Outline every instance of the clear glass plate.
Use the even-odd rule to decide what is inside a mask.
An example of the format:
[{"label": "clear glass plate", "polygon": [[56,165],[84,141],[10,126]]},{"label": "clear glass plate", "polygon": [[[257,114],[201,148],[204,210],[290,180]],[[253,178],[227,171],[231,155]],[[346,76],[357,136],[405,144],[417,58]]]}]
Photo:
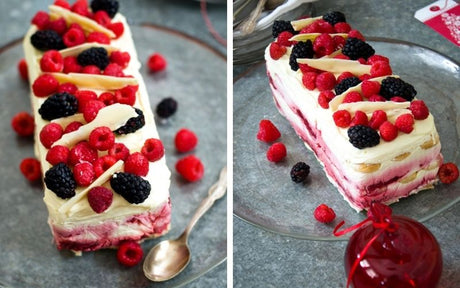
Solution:
[{"label": "clear glass plate", "polygon": [[[0,287],[178,287],[190,282],[226,260],[226,229],[226,215],[227,197],[221,198],[197,224],[189,239],[193,257],[188,267],[178,277],[163,283],[153,283],[144,277],[141,264],[131,268],[122,267],[117,260],[115,250],[108,250],[86,253],[81,257],[74,257],[70,251],[58,251],[52,242],[51,232],[47,224],[47,211],[42,199],[42,185],[30,185],[19,172],[19,162],[26,157],[33,157],[33,140],[17,137],[10,127],[10,119],[19,111],[30,111],[29,88],[19,77],[16,66],[24,54],[19,40],[0,49],[0,110],[2,133],[0,140],[0,180],[2,188],[0,194]],[[148,56],[155,51],[162,53],[169,63],[165,72],[150,74],[145,67],[141,68],[149,93],[153,110],[162,98],[171,96],[178,100],[179,109],[168,123],[157,123],[159,132],[166,149],[167,164],[172,172],[171,185],[172,216],[171,231],[161,238],[145,241],[142,245],[145,253],[161,240],[178,237],[205,196],[209,187],[217,180],[220,170],[227,162],[226,133],[226,57],[200,41],[174,30],[155,26],[133,26],[132,30],[140,62],[146,63]],[[197,183],[186,183],[175,173],[174,165],[181,155],[175,152],[173,141],[175,133],[184,126],[196,132],[200,142],[194,152],[205,164],[205,177]]]},{"label": "clear glass plate", "polygon": [[[264,63],[252,67],[235,78],[234,87],[234,214],[239,217],[261,228],[277,233],[303,239],[324,240],[346,240],[346,237],[335,238],[332,233],[334,227],[343,219],[348,225],[357,223],[365,218],[365,213],[358,213],[350,207],[337,190],[328,180],[320,164],[295,133],[285,118],[279,114],[273,102]],[[406,81],[414,85],[418,92],[417,97],[425,101],[435,118],[442,145],[442,152],[446,161],[460,164],[459,143],[460,79],[459,64],[445,56],[429,49],[412,44],[395,40],[372,38],[370,42],[378,54],[384,55],[390,58],[393,71]],[[423,221],[432,217],[458,202],[460,198],[460,180],[450,185],[439,184],[432,190],[427,190],[391,205],[395,214],[401,214]],[[282,135],[280,140],[286,145],[288,152],[287,160],[274,165],[266,159],[266,151],[269,145],[256,140],[259,120],[267,117],[278,127]],[[304,185],[295,183],[290,180],[290,169],[297,161],[304,161],[311,166],[309,179]],[[333,223],[327,225],[317,222],[312,215],[314,210],[320,203],[325,203],[335,210],[337,217]]]}]

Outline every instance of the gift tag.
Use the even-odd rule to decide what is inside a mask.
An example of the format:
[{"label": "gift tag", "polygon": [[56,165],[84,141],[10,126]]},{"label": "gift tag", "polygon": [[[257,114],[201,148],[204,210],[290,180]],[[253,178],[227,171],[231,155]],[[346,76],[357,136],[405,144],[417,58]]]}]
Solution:
[{"label": "gift tag", "polygon": [[452,0],[439,0],[417,11],[414,16],[417,19],[430,27],[458,46],[460,46],[460,5]]}]

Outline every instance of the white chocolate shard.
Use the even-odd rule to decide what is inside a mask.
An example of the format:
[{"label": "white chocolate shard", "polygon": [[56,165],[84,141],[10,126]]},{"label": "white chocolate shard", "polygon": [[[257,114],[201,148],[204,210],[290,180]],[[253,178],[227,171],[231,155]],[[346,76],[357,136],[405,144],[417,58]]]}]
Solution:
[{"label": "white chocolate shard", "polygon": [[301,64],[307,64],[311,67],[325,71],[333,73],[337,73],[350,72],[355,75],[361,75],[370,73],[371,65],[366,65],[362,64],[357,61],[343,59],[327,58],[310,59],[308,58],[300,58],[296,61]]},{"label": "white chocolate shard", "polygon": [[315,17],[302,19],[291,21],[291,24],[295,31],[299,31],[312,23],[317,20],[322,19],[322,16],[317,16],[319,17]]},{"label": "white chocolate shard", "polygon": [[[323,33],[301,33],[303,34],[299,34],[295,35],[288,40],[291,41],[307,41],[309,40],[314,41],[317,37],[321,35]],[[340,36],[346,39],[347,37],[348,39],[348,34],[344,33],[336,33],[332,34],[328,34],[332,37],[336,36]]]},{"label": "white chocolate shard", "polygon": [[120,89],[128,85],[138,85],[137,79],[130,77],[117,77],[111,76],[90,74],[78,73],[71,73],[67,74],[59,73],[49,73],[57,79],[60,84],[64,83],[69,82],[79,86],[96,89],[107,90],[113,90]]}]

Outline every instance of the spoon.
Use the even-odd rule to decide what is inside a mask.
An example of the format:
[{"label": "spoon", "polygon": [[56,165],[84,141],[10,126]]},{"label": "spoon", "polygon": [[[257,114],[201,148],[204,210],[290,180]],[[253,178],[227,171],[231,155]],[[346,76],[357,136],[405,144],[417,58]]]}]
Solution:
[{"label": "spoon", "polygon": [[226,192],[227,182],[227,169],[226,166],[221,170],[218,182],[211,186],[208,192],[209,195],[203,200],[182,234],[176,240],[165,240],[159,243],[152,248],[146,257],[143,264],[143,270],[146,277],[151,280],[156,282],[160,282],[168,280],[176,276],[187,266],[190,261],[191,255],[190,250],[187,243],[189,234],[194,226],[204,213],[210,209],[216,200],[224,196]]}]

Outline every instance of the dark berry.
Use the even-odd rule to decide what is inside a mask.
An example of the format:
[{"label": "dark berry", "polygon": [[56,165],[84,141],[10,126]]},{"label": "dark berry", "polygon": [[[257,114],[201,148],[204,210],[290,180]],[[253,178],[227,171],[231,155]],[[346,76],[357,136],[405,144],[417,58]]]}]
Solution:
[{"label": "dark berry", "polygon": [[161,100],[159,104],[157,105],[156,109],[156,113],[159,117],[164,118],[168,118],[174,114],[177,111],[178,105],[177,101],[173,98],[172,97],[168,97]]},{"label": "dark berry", "polygon": [[357,77],[349,77],[344,79],[335,86],[335,91],[336,95],[340,95],[351,87],[353,87],[361,83],[361,80]]},{"label": "dark berry", "polygon": [[149,182],[139,176],[130,173],[118,172],[113,175],[110,180],[110,184],[112,188],[115,192],[119,194],[126,200],[130,203],[135,204],[142,203],[147,199],[150,194],[151,187]]},{"label": "dark berry", "polygon": [[109,62],[109,57],[107,52],[106,49],[99,47],[95,47],[82,51],[77,57],[77,61],[79,65],[84,66],[94,65],[98,67],[99,69],[103,70],[106,68],[110,61]]},{"label": "dark berry", "polygon": [[342,53],[347,56],[352,60],[356,60],[360,58],[363,58],[367,60],[367,59],[373,55],[374,55],[375,51],[370,45],[363,41],[357,38],[348,38],[343,48],[342,49]]},{"label": "dark berry", "polygon": [[138,109],[139,108],[134,108],[136,112],[139,116],[130,118],[126,123],[126,124],[120,127],[113,132],[117,134],[119,135],[132,133],[143,127],[145,124],[145,119],[142,110]]},{"label": "dark berry", "polygon": [[299,68],[297,61],[298,58],[313,58],[314,54],[313,45],[311,41],[312,40],[309,40],[305,42],[299,42],[293,46],[289,61],[289,64],[292,70],[297,71]]},{"label": "dark berry", "polygon": [[380,141],[380,137],[377,131],[368,126],[360,125],[356,125],[349,128],[347,132],[349,139],[350,143],[356,148],[361,149],[368,147],[372,147],[378,145]]},{"label": "dark berry", "polygon": [[330,12],[326,13],[328,14],[323,15],[323,20],[327,21],[328,22],[332,25],[334,25],[337,23],[342,22],[346,22],[346,20],[345,15],[341,12],[337,11],[334,11]]},{"label": "dark berry", "polygon": [[399,96],[409,101],[413,99],[417,93],[413,86],[411,84],[407,83],[399,78],[391,77],[386,77],[381,83],[380,91],[380,95],[381,95],[388,100],[395,96]]},{"label": "dark berry", "polygon": [[310,170],[310,166],[303,162],[297,162],[292,168],[290,172],[290,175],[293,182],[299,183],[303,182],[305,180],[309,174]]},{"label": "dark berry", "polygon": [[52,50],[60,50],[65,48],[65,46],[62,38],[58,33],[53,30],[39,30],[34,33],[31,37],[31,44],[37,49],[43,51]]},{"label": "dark berry", "polygon": [[93,12],[99,11],[101,10],[106,11],[110,18],[113,18],[118,11],[119,7],[119,5],[118,1],[114,0],[92,0],[90,6]]},{"label": "dark berry", "polygon": [[54,94],[46,99],[39,109],[39,113],[44,120],[51,120],[72,115],[78,112],[78,101],[75,96],[66,92],[61,92],[63,93],[58,93]]},{"label": "dark berry", "polygon": [[272,34],[274,38],[278,37],[278,36],[281,32],[286,31],[293,33],[291,34],[296,34],[296,32],[289,21],[279,20],[275,20],[272,27]]},{"label": "dark berry", "polygon": [[54,192],[57,196],[63,199],[67,199],[73,197],[75,194],[75,190],[77,185],[71,170],[67,165],[63,163],[59,163],[48,170],[45,174],[44,182],[45,182],[47,188]]}]

